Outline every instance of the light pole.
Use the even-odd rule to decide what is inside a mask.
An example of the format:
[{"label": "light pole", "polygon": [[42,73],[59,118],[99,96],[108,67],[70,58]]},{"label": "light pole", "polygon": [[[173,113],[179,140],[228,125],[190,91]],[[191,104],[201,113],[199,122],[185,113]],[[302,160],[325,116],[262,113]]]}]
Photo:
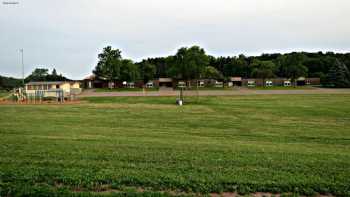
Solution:
[{"label": "light pole", "polygon": [[24,83],[24,50],[22,49],[20,49],[21,56],[22,70],[22,78],[23,88],[25,84]]}]

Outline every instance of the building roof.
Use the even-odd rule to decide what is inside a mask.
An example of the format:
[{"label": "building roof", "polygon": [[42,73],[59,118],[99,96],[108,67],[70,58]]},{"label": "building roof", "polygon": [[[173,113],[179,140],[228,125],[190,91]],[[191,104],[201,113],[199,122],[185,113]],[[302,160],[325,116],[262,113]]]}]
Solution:
[{"label": "building roof", "polygon": [[174,80],[171,78],[159,78],[159,82],[163,82],[163,83],[167,82],[171,82]]},{"label": "building roof", "polygon": [[230,80],[234,82],[237,82],[242,81],[242,77],[230,77]]},{"label": "building roof", "polygon": [[88,76],[85,78],[83,79],[86,80],[95,80],[96,79],[96,75],[92,74],[93,75]]},{"label": "building roof", "polygon": [[76,83],[76,81],[43,81],[39,82],[30,82],[25,85],[58,85],[66,83]]}]

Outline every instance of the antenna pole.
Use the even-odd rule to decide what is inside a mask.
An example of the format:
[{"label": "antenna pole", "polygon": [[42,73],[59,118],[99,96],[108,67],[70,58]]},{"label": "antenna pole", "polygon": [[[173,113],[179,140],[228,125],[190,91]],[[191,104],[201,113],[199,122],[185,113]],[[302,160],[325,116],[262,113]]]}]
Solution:
[{"label": "antenna pole", "polygon": [[25,84],[24,81],[24,50],[22,49],[20,49],[21,55],[22,70],[22,78],[23,88]]}]

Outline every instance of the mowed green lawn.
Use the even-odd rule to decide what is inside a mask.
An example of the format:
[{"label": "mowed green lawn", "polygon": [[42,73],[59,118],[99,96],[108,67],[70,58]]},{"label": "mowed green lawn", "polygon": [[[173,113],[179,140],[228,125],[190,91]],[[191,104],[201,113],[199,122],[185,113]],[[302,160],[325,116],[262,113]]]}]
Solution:
[{"label": "mowed green lawn", "polygon": [[202,194],[228,192],[237,192],[244,194],[259,192],[283,193],[288,192],[307,195],[318,193],[350,196],[350,95],[261,95],[255,96],[212,97],[188,98],[190,103],[182,107],[174,106],[175,98],[171,97],[97,98],[88,98],[79,105],[0,105],[0,196],[31,195],[41,196],[68,195],[82,196],[95,195],[139,195]]},{"label": "mowed green lawn", "polygon": [[9,92],[0,90],[0,98],[7,97],[10,93]]}]

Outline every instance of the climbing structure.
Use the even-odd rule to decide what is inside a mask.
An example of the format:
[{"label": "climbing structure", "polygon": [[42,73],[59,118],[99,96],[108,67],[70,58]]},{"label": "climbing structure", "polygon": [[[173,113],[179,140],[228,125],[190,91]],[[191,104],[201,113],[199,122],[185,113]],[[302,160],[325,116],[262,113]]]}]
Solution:
[{"label": "climbing structure", "polygon": [[66,100],[65,99],[64,93],[62,89],[42,90],[38,90],[27,92],[22,88],[19,88],[14,90],[13,97],[16,102],[35,103],[40,103],[44,101],[45,100],[53,100],[57,102],[62,103]]}]

